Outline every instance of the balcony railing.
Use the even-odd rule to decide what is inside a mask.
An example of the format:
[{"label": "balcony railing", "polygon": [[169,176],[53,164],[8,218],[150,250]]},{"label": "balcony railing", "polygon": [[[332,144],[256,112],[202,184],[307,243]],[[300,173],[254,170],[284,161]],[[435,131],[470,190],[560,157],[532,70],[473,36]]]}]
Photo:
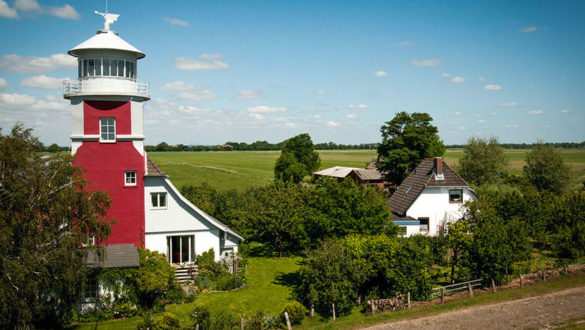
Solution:
[{"label": "balcony railing", "polygon": [[149,83],[141,82],[130,79],[108,78],[101,77],[99,78],[72,80],[67,80],[63,82],[64,97],[66,98],[78,96],[91,95],[121,95],[138,96],[150,99],[150,87]]}]

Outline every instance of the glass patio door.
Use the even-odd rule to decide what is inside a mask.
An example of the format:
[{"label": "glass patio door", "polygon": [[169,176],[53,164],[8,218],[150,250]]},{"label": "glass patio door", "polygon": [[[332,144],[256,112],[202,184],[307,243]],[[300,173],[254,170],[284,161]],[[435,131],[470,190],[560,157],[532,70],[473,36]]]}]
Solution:
[{"label": "glass patio door", "polygon": [[186,235],[182,236],[167,236],[167,253],[168,259],[170,264],[177,264],[184,263],[193,262],[195,257],[194,248],[194,235]]}]

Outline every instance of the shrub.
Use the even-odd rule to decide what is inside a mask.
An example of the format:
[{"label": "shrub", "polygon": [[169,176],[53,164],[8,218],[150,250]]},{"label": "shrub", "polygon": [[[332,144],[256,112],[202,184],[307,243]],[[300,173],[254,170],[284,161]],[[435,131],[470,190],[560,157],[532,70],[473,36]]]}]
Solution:
[{"label": "shrub", "polygon": [[281,315],[283,322],[287,322],[283,313],[287,311],[291,325],[301,324],[304,318],[308,311],[301,303],[295,301],[286,304],[283,309]]},{"label": "shrub", "polygon": [[211,326],[212,329],[231,329],[239,324],[238,320],[235,316],[230,313],[222,311],[221,311],[216,314],[216,315]]},{"label": "shrub", "polygon": [[153,323],[152,329],[155,330],[180,329],[180,323],[178,317],[171,313],[167,312],[165,312],[162,317],[156,319]]},{"label": "shrub", "polygon": [[138,322],[137,326],[137,330],[141,330],[154,329],[154,321],[151,314],[149,313],[144,313],[142,320]]},{"label": "shrub", "polygon": [[210,328],[210,315],[209,311],[207,307],[201,306],[195,306],[191,315],[191,318],[194,322],[194,328],[198,323],[199,325],[199,329],[205,330]]}]

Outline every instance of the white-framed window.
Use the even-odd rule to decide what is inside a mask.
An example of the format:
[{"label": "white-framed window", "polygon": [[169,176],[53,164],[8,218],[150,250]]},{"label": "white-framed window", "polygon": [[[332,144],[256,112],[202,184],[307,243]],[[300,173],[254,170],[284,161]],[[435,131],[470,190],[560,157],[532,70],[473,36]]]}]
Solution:
[{"label": "white-framed window", "polygon": [[420,223],[420,227],[419,227],[420,232],[424,232],[425,233],[429,231],[429,218],[427,217],[419,217],[418,219]]},{"label": "white-framed window", "polygon": [[125,185],[130,186],[136,185],[136,171],[125,171]]},{"label": "white-framed window", "polygon": [[100,141],[103,142],[115,142],[116,140],[116,119],[111,117],[102,117],[98,120],[100,120]]},{"label": "white-framed window", "polygon": [[453,189],[449,190],[449,202],[452,203],[462,203],[463,201],[463,190],[461,189]]},{"label": "white-framed window", "polygon": [[167,193],[165,192],[159,192],[155,193],[151,193],[151,198],[152,208],[166,208],[167,206]]},{"label": "white-framed window", "polygon": [[90,274],[87,279],[86,285],[84,289],[84,298],[88,301],[93,301],[97,299],[99,294],[99,282],[96,274]]}]

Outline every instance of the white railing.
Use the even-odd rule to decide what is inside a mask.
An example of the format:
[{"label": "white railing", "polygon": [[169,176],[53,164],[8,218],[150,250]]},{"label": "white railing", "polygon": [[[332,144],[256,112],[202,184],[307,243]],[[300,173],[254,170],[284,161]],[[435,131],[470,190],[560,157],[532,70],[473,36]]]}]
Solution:
[{"label": "white railing", "polygon": [[135,80],[129,79],[106,78],[100,77],[101,78],[89,79],[67,80],[63,82],[64,97],[67,97],[89,95],[130,95],[150,98],[150,87],[149,83],[141,82]]}]

